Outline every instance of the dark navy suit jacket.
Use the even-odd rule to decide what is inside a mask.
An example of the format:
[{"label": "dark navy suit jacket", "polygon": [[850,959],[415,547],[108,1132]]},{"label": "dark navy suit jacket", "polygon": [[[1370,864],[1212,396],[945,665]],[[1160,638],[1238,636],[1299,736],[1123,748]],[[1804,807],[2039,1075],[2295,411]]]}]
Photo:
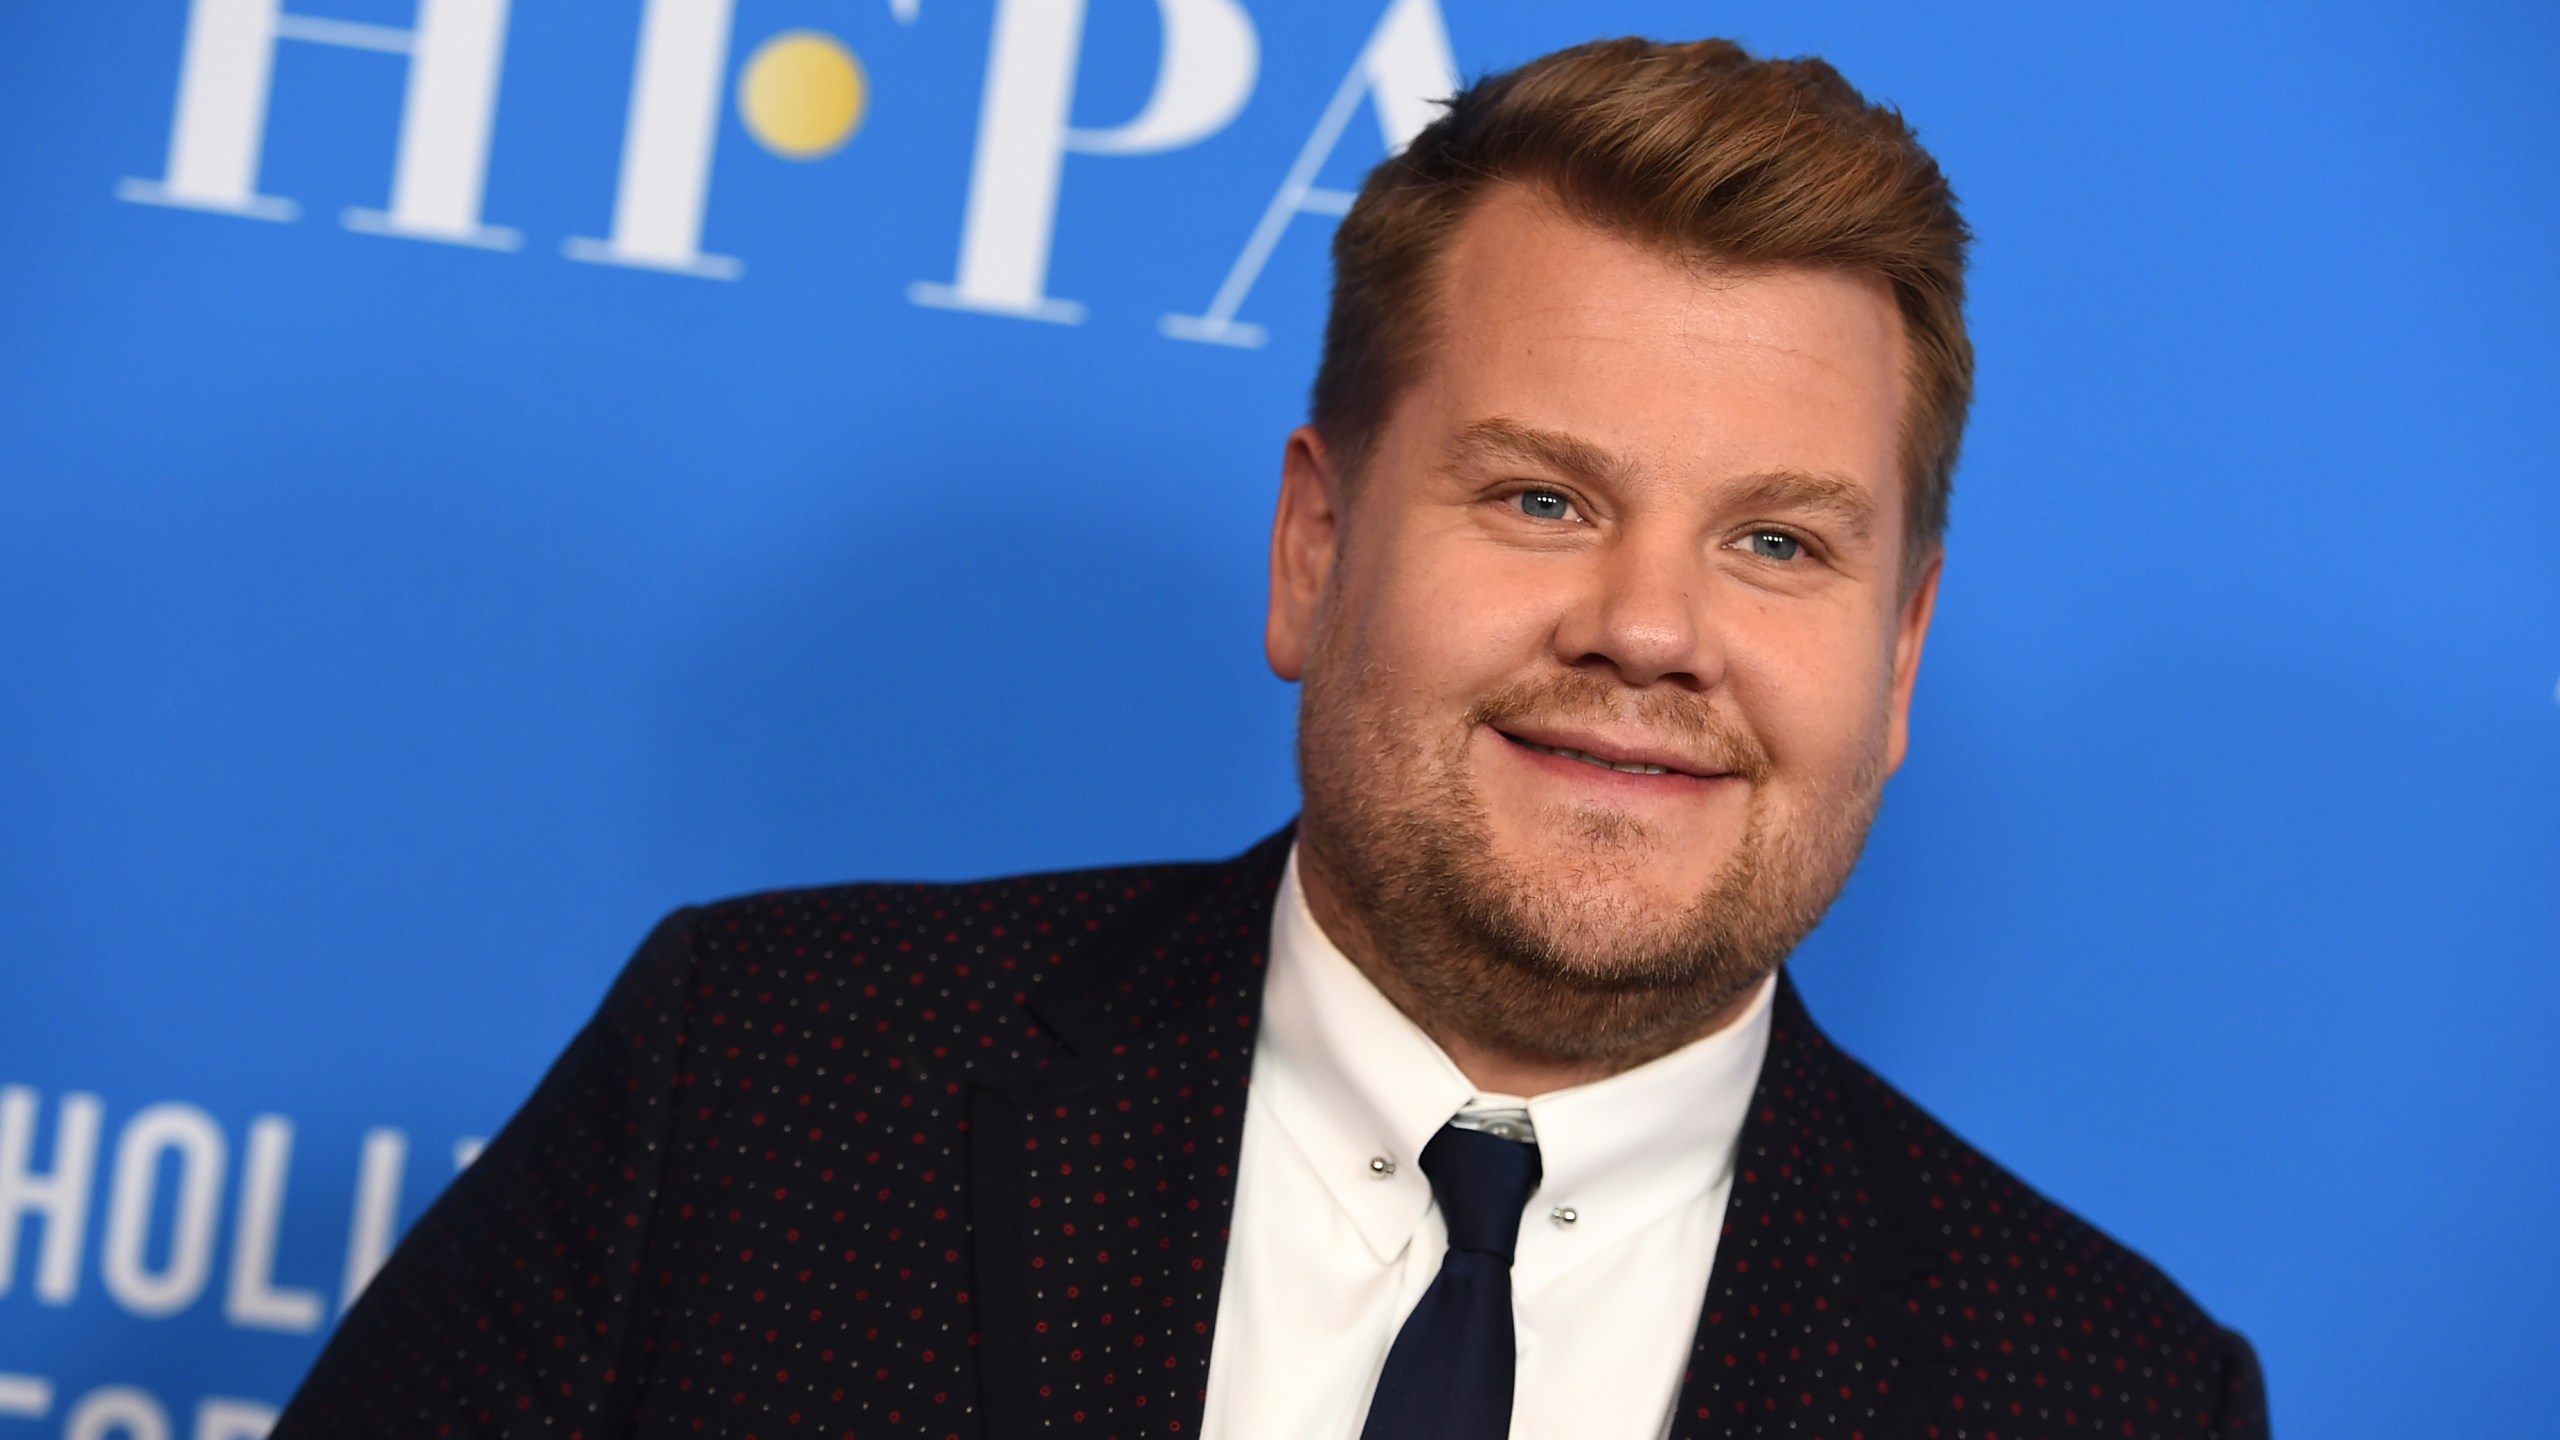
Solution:
[{"label": "dark navy suit jacket", "polygon": [[[659,927],[522,1111],[420,1221],[343,1324],[274,1432],[275,1440],[396,1436],[1059,1437],[1196,1436],[1200,1427],[1272,907],[1288,835],[1230,862],[1032,876],[965,885],[865,885],[761,895],[676,914]],[[2266,1433],[2254,1355],[2145,1261],[2026,1187],[1829,1043],[1784,982],[1672,1431],[1678,1437],[2247,1437]]]}]

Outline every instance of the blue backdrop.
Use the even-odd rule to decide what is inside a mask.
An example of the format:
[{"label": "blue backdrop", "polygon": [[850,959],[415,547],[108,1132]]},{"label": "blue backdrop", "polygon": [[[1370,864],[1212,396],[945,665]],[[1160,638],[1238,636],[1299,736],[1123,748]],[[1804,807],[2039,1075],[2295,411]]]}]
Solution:
[{"label": "blue backdrop", "polygon": [[748,887],[1230,853],[1291,813],[1291,695],[1260,664],[1264,523],[1320,328],[1330,212],[1437,85],[1601,32],[1730,33],[1765,51],[1822,53],[1911,116],[1952,174],[1981,237],[1973,306],[1982,382],[1914,744],[1861,873],[1797,970],[1833,1030],[1978,1142],[2164,1265],[2263,1349],[2282,1430],[2300,1437],[2542,1433],[2560,1407],[2560,1046],[2560,502],[2549,427],[2560,382],[2560,20],[2534,3],[2242,6],[1441,0],[293,0],[27,3],[0,8],[0,1209],[0,1435],[252,1437],[386,1244],[520,1099],[657,913]]}]

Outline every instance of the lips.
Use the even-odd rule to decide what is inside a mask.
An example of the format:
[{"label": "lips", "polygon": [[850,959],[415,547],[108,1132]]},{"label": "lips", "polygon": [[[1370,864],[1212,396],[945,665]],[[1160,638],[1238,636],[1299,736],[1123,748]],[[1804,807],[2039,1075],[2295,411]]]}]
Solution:
[{"label": "lips", "polygon": [[1554,734],[1534,736],[1499,727],[1495,732],[1521,748],[1622,774],[1645,776],[1675,776],[1698,779],[1717,778],[1730,772],[1703,765],[1693,759],[1641,744],[1617,744],[1594,737]]},{"label": "lips", "polygon": [[1640,762],[1613,762],[1588,753],[1570,748],[1547,746],[1513,737],[1506,737],[1530,750],[1577,761],[1622,773],[1644,775],[1660,775],[1674,773],[1668,767]]}]

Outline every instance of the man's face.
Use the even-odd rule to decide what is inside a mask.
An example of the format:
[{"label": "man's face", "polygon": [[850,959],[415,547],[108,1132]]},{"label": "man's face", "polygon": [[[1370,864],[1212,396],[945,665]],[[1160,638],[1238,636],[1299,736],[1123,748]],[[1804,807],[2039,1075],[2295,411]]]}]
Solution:
[{"label": "man's face", "polygon": [[1404,1002],[1479,1043],[1585,1056],[1669,1047],[1780,961],[1838,893],[1904,745],[1908,703],[1934,591],[1935,561],[1905,586],[1900,438],[1905,389],[1900,318],[1882,282],[1807,269],[1702,271],[1569,219],[1533,190],[1503,187],[1464,220],[1445,259],[1431,358],[1393,407],[1358,478],[1347,483],[1312,430],[1293,435],[1275,537],[1269,656],[1283,679],[1302,679],[1303,864],[1312,894],[1394,973]]}]

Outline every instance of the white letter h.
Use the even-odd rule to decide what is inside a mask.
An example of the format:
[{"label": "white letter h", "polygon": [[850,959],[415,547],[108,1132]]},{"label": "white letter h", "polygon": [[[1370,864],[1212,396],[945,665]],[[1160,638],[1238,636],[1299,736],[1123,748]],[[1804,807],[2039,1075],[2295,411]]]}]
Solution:
[{"label": "white letter h", "polygon": [[349,209],[342,218],[347,227],[361,232],[498,249],[514,249],[522,238],[514,230],[482,224],[480,210],[510,0],[418,0],[418,24],[409,29],[284,13],[279,0],[193,0],[165,176],[158,180],[127,179],[117,189],[124,200],[286,222],[299,214],[294,201],[256,193],[276,42],[286,39],[406,55],[411,62],[389,209]]}]

